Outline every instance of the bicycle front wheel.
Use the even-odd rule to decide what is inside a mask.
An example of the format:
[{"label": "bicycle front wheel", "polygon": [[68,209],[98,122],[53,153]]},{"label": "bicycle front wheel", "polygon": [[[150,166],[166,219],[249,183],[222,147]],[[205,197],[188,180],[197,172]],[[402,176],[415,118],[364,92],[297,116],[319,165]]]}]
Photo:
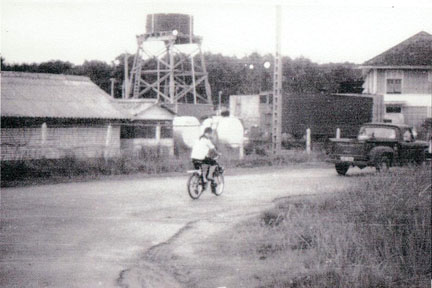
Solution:
[{"label": "bicycle front wheel", "polygon": [[203,191],[203,188],[201,184],[200,183],[200,177],[199,175],[195,173],[190,177],[187,184],[189,196],[194,200],[199,198]]},{"label": "bicycle front wheel", "polygon": [[212,193],[216,195],[216,196],[220,196],[223,193],[224,189],[224,178],[222,174],[220,174],[214,177],[214,183],[212,183]]}]

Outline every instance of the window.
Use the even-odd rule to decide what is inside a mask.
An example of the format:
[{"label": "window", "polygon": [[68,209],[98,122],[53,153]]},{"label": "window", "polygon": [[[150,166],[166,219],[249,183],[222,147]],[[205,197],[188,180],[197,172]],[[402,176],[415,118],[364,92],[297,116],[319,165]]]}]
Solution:
[{"label": "window", "polygon": [[403,139],[405,142],[409,142],[413,141],[414,138],[412,133],[410,129],[407,129],[403,134]]},{"label": "window", "polygon": [[156,127],[154,126],[121,126],[121,139],[125,139],[142,138],[152,139],[156,137]]},{"label": "window", "polygon": [[387,94],[401,94],[402,92],[402,80],[400,79],[387,79],[387,90],[386,88]]},{"label": "window", "polygon": [[135,138],[143,138],[152,139],[156,138],[156,127],[154,126],[135,126]]},{"label": "window", "polygon": [[121,139],[131,139],[136,137],[134,137],[135,133],[134,128],[133,126],[121,126],[120,129],[120,133]]},{"label": "window", "polygon": [[402,111],[402,107],[400,106],[387,106],[386,109],[386,113],[401,113]]},{"label": "window", "polygon": [[161,126],[161,137],[162,139],[171,138],[173,137],[173,128],[170,126]]},{"label": "window", "polygon": [[383,127],[362,127],[359,133],[358,139],[361,140],[371,139],[375,138],[386,139],[396,139],[396,133],[395,129],[391,128]]},{"label": "window", "polygon": [[260,103],[263,104],[267,104],[267,95],[260,95]]},{"label": "window", "polygon": [[268,103],[271,104],[273,103],[273,95],[271,94],[269,94],[269,98],[268,101],[269,99]]}]

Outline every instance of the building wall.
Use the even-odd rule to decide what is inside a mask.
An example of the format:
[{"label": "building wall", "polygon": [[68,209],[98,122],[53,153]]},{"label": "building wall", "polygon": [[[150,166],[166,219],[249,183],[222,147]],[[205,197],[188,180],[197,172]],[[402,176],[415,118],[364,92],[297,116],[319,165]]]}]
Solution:
[{"label": "building wall", "polygon": [[72,157],[84,158],[89,157],[111,157],[120,154],[120,130],[119,126],[111,126],[105,125],[96,127],[84,127],[80,126],[70,127],[37,127],[1,128],[1,160],[16,160],[39,159],[43,158],[52,159],[62,158],[67,156]]},{"label": "building wall", "polygon": [[141,153],[145,153],[163,155],[167,155],[171,156],[174,155],[174,141],[172,138],[162,139],[158,139],[135,138],[133,139],[121,139],[121,150],[126,153],[138,156]]},{"label": "building wall", "polygon": [[394,69],[390,70],[380,69],[371,69],[366,76],[364,86],[364,93],[377,94],[387,94],[386,84],[387,86],[387,79],[402,79],[402,94],[426,94],[430,95],[432,92],[432,86],[430,78],[431,70],[402,70]]},{"label": "building wall", "polygon": [[[393,123],[401,123],[406,124],[417,129],[417,130],[421,130],[421,126],[425,123],[426,118],[432,118],[432,108],[423,106],[401,106],[401,113],[386,113],[385,116],[386,121]],[[396,105],[388,105],[393,107]]]},{"label": "building wall", "polygon": [[424,70],[423,71],[419,70],[411,70],[409,71],[404,71],[403,76],[402,86],[402,90],[403,94],[427,94],[432,95],[432,81],[428,81],[428,71]]},{"label": "building wall", "polygon": [[[335,134],[337,128],[341,129],[345,136],[353,136],[357,135],[360,125],[366,122],[383,118],[384,111],[383,106],[383,97],[380,95],[334,95],[320,94],[291,93],[289,94],[284,94],[282,103],[282,132],[298,137],[306,133],[306,128],[311,128],[314,136],[321,137],[329,137]],[[239,118],[243,121],[245,128],[249,129],[249,138],[270,139],[272,123],[272,102],[268,97],[266,102],[260,101],[260,97],[266,96],[269,97],[271,93],[267,94],[264,93],[260,95],[234,96],[230,96],[230,114]],[[259,129],[250,129],[255,125]]]},{"label": "building wall", "polygon": [[[139,156],[139,153],[147,153],[161,155],[167,155],[171,156],[174,155],[174,142],[172,125],[172,121],[166,122],[162,125],[157,121],[145,121],[133,124],[123,125],[122,129],[130,128],[134,129],[149,128],[153,128],[145,135],[138,133],[133,133],[133,135],[126,135],[126,133],[121,133],[121,138],[120,143],[122,152],[125,153]],[[168,135],[164,135],[163,129],[170,131]]]},{"label": "building wall", "polygon": [[282,126],[282,132],[289,134],[297,138],[301,137],[306,134],[306,129],[310,128],[313,137],[334,137],[337,128],[340,128],[343,137],[352,137],[356,136],[361,125],[367,122],[372,121],[374,100],[372,97],[366,96],[330,95],[317,93],[315,94],[292,93],[284,95],[283,103]]},{"label": "building wall", "polygon": [[[397,101],[402,108],[400,116],[394,113],[386,113],[385,117],[388,122],[391,119],[398,121],[402,120],[406,124],[418,128],[423,124],[426,118],[431,117],[431,108],[430,99],[432,96],[432,71],[426,69],[422,70],[398,69],[371,69],[368,73],[365,79],[364,89],[364,93],[368,93],[384,96],[384,106],[394,106]],[[401,79],[401,94],[387,94],[387,79]]]},{"label": "building wall", "polygon": [[252,127],[256,126],[260,126],[260,100],[259,95],[230,95],[230,115],[234,116],[242,120],[243,124],[246,129],[250,129]]},{"label": "building wall", "polygon": [[413,106],[406,106],[402,108],[402,112],[404,116],[405,124],[407,124],[419,130],[421,126],[424,122],[427,117],[431,117],[431,108],[429,107]]},{"label": "building wall", "polygon": [[384,97],[383,95],[375,94],[376,95],[371,95],[373,99],[373,106],[372,111],[373,109],[372,120],[374,122],[383,122],[383,120],[385,116],[385,106]]},{"label": "building wall", "polygon": [[376,81],[375,79],[376,87],[376,93],[373,94],[378,94],[382,95],[386,93],[386,71],[381,69],[380,69],[376,71]]}]

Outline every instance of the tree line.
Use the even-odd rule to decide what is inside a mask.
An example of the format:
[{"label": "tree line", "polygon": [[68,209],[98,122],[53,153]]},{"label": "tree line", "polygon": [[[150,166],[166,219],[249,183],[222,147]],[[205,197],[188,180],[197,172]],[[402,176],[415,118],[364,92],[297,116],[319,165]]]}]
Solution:
[{"label": "tree line", "polygon": [[[254,94],[272,90],[273,58],[272,54],[264,55],[254,53],[241,58],[219,54],[205,53],[204,57],[206,64],[210,86],[214,96],[221,90],[223,103],[227,103],[229,95],[242,94]],[[283,91],[297,93],[361,93],[363,82],[361,72],[354,63],[337,63],[319,64],[303,57],[292,59],[284,56],[282,60],[283,68]],[[77,75],[87,76],[103,90],[110,94],[111,86],[110,77],[115,79],[114,97],[120,98],[122,94],[122,85],[124,78],[124,54],[117,57],[111,64],[97,60],[86,61],[80,65],[75,65],[67,61],[55,60],[39,63],[9,64],[5,59],[1,57],[1,71],[12,71]],[[155,60],[145,61],[144,70],[153,68],[157,65]],[[133,63],[133,56],[128,58],[128,66],[130,70]],[[212,97],[216,103],[218,97]]]}]

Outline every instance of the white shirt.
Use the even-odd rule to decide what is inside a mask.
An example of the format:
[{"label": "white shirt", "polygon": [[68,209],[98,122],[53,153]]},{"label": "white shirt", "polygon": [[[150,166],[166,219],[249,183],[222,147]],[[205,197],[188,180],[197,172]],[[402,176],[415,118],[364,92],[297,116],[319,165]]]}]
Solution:
[{"label": "white shirt", "polygon": [[215,147],[211,141],[206,137],[202,137],[193,145],[191,155],[192,160],[193,159],[200,160],[204,160],[206,156],[207,157],[210,150],[215,149]]}]

